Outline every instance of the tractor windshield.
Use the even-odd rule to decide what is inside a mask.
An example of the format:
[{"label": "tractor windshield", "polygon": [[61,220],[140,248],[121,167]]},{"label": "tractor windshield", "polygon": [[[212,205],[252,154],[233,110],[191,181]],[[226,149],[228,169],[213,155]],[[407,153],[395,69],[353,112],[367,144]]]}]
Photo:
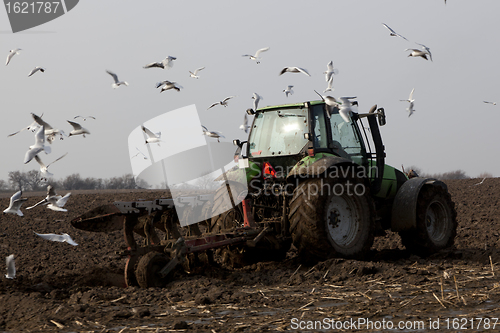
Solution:
[{"label": "tractor windshield", "polygon": [[257,113],[249,139],[249,152],[251,157],[264,157],[275,156],[294,155],[299,153],[308,142],[304,137],[304,133],[308,133],[308,113],[306,108],[289,108],[291,109],[274,110]]}]

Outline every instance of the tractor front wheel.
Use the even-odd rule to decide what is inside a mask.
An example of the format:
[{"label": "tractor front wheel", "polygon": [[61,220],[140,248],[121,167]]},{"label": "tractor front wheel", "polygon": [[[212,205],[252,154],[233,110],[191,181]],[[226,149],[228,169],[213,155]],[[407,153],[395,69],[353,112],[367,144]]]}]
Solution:
[{"label": "tractor front wheel", "polygon": [[406,230],[399,233],[402,239],[403,245],[412,253],[422,256],[427,256],[453,245],[456,234],[457,225],[456,212],[450,194],[443,187],[427,185],[423,187],[419,195],[417,205],[417,224],[415,229]]}]

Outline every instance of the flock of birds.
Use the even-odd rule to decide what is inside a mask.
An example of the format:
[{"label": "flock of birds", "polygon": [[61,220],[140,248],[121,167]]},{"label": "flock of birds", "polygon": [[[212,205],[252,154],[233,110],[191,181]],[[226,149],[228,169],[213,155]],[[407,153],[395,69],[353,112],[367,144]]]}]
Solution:
[{"label": "flock of birds", "polygon": [[[26,208],[27,210],[32,209],[38,206],[45,205],[49,209],[61,212],[67,212],[67,209],[63,208],[72,193],[68,193],[63,196],[57,194],[53,186],[49,185],[47,188],[47,195],[45,198],[34,205]],[[22,190],[18,190],[10,199],[9,207],[4,210],[3,213],[15,214],[22,217],[24,215],[21,209],[22,204],[28,200],[27,198],[22,198]],[[60,235],[56,234],[40,234],[35,232],[36,235],[46,240],[61,242],[65,242],[71,245],[75,246],[79,245],[66,233]],[[15,278],[16,272],[14,254],[10,254],[6,259],[7,271],[6,278],[11,279]]]}]

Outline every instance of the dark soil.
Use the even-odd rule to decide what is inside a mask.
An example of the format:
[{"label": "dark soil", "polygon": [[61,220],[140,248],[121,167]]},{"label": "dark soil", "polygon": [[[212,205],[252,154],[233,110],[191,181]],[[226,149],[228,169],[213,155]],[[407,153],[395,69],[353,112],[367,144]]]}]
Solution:
[{"label": "dark soil", "polygon": [[[180,275],[165,288],[142,289],[135,287],[124,288],[123,269],[126,260],[115,253],[125,248],[122,232],[95,233],[74,229],[68,221],[98,206],[118,201],[159,198],[168,194],[161,191],[74,191],[66,206],[68,212],[54,212],[42,206],[29,210],[24,209],[44,198],[46,193],[27,194],[28,200],[23,206],[24,217],[4,214],[0,216],[0,259],[15,254],[17,277],[11,280],[0,276],[0,332],[38,331],[45,332],[183,332],[259,332],[295,329],[300,319],[304,328],[326,318],[341,321],[363,318],[376,322],[386,321],[412,323],[422,320],[426,326],[418,331],[430,331],[429,318],[434,321],[440,318],[440,331],[463,331],[465,327],[453,329],[451,319],[465,320],[470,330],[470,318],[500,318],[500,271],[497,266],[500,261],[500,179],[487,179],[480,186],[477,179],[447,181],[458,215],[458,229],[454,247],[427,258],[412,255],[405,250],[398,235],[390,232],[385,236],[378,237],[368,257],[364,261],[332,259],[308,267],[302,264],[294,251],[290,251],[285,261],[260,263],[236,269],[214,265]],[[33,233],[69,233],[79,246],[46,241]],[[0,207],[7,207],[10,194],[0,197]],[[371,331],[362,325],[343,331]],[[309,327],[309,331],[323,331],[318,327]]]}]

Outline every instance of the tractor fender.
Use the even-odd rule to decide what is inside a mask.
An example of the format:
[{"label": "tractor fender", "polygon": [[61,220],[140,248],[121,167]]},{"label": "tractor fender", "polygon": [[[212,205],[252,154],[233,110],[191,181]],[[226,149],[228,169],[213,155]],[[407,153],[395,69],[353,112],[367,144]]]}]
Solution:
[{"label": "tractor fender", "polygon": [[445,183],[436,179],[428,178],[415,177],[406,181],[401,187],[395,197],[392,208],[391,230],[396,232],[410,229],[416,227],[417,209],[417,203],[420,191],[425,185],[435,186],[439,186],[447,190],[447,187]]},{"label": "tractor fender", "polygon": [[323,175],[328,171],[328,175],[334,177],[345,178],[350,176],[354,178],[358,176],[358,173],[364,169],[349,159],[336,156],[327,156],[322,158],[321,158],[311,164],[307,165],[304,163],[300,164],[302,161],[293,168],[287,176],[287,178],[304,178],[317,177]]}]

